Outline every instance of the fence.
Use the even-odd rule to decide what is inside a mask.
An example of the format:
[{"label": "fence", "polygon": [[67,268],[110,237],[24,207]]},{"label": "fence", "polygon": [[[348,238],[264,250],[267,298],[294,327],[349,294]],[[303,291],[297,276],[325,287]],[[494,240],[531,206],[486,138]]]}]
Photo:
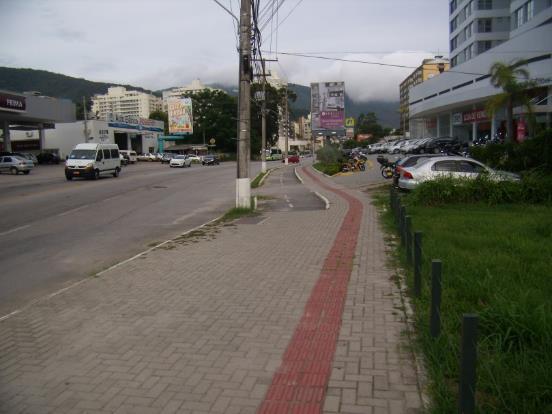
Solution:
[{"label": "fence", "polygon": [[[460,361],[458,399],[458,413],[463,414],[475,414],[476,373],[477,351],[477,331],[478,317],[474,314],[463,314],[460,350]],[[391,186],[390,193],[390,204],[400,238],[401,247],[405,249],[407,265],[413,268],[413,286],[412,293],[417,299],[422,295],[423,241],[423,233],[419,231],[414,231],[412,227],[412,218],[407,215],[406,207],[402,205],[400,196],[395,188]],[[436,339],[441,335],[441,304],[442,282],[442,260],[432,258],[430,280],[431,297],[428,326],[431,337]]]}]

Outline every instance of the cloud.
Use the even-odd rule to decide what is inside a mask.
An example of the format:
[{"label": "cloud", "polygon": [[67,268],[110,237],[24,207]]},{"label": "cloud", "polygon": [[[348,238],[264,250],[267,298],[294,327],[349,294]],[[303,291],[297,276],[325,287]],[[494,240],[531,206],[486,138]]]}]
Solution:
[{"label": "cloud", "polygon": [[[308,85],[313,82],[336,81],[344,81],[347,94],[355,101],[399,101],[399,84],[420,65],[424,59],[435,57],[432,53],[421,51],[398,51],[385,55],[363,54],[353,54],[340,57],[340,59],[360,61],[369,63],[356,63],[339,61],[323,60],[280,55],[280,68],[275,68],[279,75],[294,83]],[[406,67],[396,67],[387,65],[398,65]]]}]

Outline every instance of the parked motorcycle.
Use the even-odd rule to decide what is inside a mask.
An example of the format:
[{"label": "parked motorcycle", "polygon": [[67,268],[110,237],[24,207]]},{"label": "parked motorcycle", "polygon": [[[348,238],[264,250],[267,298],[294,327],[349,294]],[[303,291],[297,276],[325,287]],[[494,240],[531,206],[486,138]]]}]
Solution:
[{"label": "parked motorcycle", "polygon": [[380,165],[380,171],[383,178],[387,179],[391,179],[393,176],[396,166],[396,162],[390,162],[386,157],[382,156],[378,156],[376,159],[377,161]]}]

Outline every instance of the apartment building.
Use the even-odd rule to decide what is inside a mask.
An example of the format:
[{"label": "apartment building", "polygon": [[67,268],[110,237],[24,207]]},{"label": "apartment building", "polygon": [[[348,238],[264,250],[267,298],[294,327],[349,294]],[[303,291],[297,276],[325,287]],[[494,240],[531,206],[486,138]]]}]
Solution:
[{"label": "apartment building", "polygon": [[437,56],[433,59],[425,59],[420,66],[413,71],[400,85],[400,110],[401,122],[400,127],[403,131],[405,133],[409,132],[409,92],[411,88],[449,69],[449,60],[444,58],[441,56]]},{"label": "apartment building", "polygon": [[218,91],[225,92],[220,89],[213,88],[206,85],[202,83],[200,79],[194,79],[190,84],[185,86],[172,88],[168,90],[162,92],[163,110],[166,111],[167,109],[167,100],[170,98],[178,98],[192,94],[201,92],[207,90],[214,91]]},{"label": "apartment building", "polygon": [[[486,136],[493,136],[505,125],[506,113],[504,108],[492,114],[486,114],[485,107],[490,98],[503,91],[495,87],[490,82],[490,69],[495,62],[510,64],[522,60],[526,62],[524,66],[535,86],[529,92],[533,100],[532,111],[536,116],[537,123],[549,127],[551,123],[552,105],[552,56],[551,49],[552,29],[552,0],[449,0],[450,44],[451,65],[449,70],[410,89],[409,96],[409,128],[411,137],[428,137],[453,136],[465,142]],[[524,124],[527,120],[526,109],[518,106],[514,111],[515,123]]]},{"label": "apartment building", "polygon": [[109,87],[106,95],[95,95],[92,99],[92,111],[98,119],[104,120],[149,118],[151,112],[162,110],[162,100],[154,95],[138,91],[128,90],[124,87]]}]

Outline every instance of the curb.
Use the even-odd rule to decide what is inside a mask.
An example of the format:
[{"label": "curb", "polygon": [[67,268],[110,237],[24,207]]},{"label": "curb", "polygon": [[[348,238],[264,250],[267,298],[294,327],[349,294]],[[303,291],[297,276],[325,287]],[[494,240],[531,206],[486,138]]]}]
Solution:
[{"label": "curb", "polygon": [[0,317],[0,322],[1,322],[26,310],[37,303],[50,299],[89,280],[94,277],[98,277],[107,272],[132,261],[164,245],[173,241],[177,238],[181,237],[215,222],[221,219],[224,215],[218,217],[185,232],[173,238],[160,243],[127,259],[113,265],[103,270],[88,276],[70,285],[52,293],[35,299],[20,308]]},{"label": "curb", "polygon": [[294,171],[295,175],[299,181],[303,184],[304,184],[304,181],[303,180],[298,173],[297,168],[296,166],[294,169]]},{"label": "curb", "polygon": [[[324,196],[320,193],[316,191],[313,193],[325,203],[325,208],[327,211],[330,207],[330,204],[329,199]],[[294,172],[298,180],[303,184],[305,183],[298,173],[297,168],[296,166],[294,169]],[[313,169],[316,171],[316,169],[312,168]],[[326,174],[320,173],[324,175]]]},{"label": "curb", "polygon": [[261,187],[263,184],[265,179],[269,176],[272,171],[276,169],[280,168],[282,167],[274,167],[276,168],[271,168],[267,170],[265,175],[263,177],[259,182],[258,187]]}]

